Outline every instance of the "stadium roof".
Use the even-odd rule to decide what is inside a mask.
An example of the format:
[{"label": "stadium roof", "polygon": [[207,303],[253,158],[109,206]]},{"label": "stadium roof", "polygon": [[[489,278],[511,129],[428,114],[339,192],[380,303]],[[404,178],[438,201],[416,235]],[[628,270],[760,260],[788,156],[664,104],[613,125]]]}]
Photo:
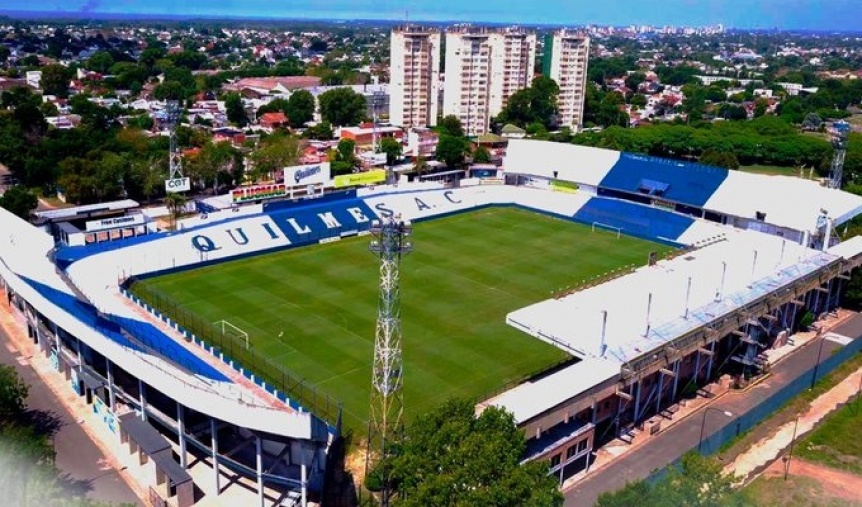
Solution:
[{"label": "stadium roof", "polygon": [[818,182],[794,177],[761,175],[583,146],[545,141],[512,139],[509,144],[503,166],[507,172],[519,173],[566,180],[589,186],[598,186],[632,194],[641,194],[659,189],[663,199],[744,219],[738,226],[745,228],[749,221],[757,220],[758,212],[765,215],[765,223],[798,231],[815,232],[820,209],[825,209],[836,224],[842,223],[862,212],[862,197],[850,193],[821,186]]},{"label": "stadium roof", "polygon": [[140,204],[133,200],[128,199],[88,205],[40,211],[35,212],[34,215],[40,220],[46,220],[48,221],[81,218],[86,218],[95,213],[122,211],[129,209],[137,208]]}]

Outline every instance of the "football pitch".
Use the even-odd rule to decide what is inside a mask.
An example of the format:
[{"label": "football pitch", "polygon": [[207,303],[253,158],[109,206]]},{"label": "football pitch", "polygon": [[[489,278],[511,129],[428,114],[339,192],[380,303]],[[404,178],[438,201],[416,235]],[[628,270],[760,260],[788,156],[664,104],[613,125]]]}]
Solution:
[{"label": "football pitch", "polygon": [[[416,224],[414,231],[414,251],[402,260],[402,314],[405,412],[407,420],[454,396],[478,399],[496,389],[564,361],[568,355],[505,324],[506,313],[547,298],[559,290],[623,266],[645,264],[650,251],[666,252],[669,247],[604,231],[591,231],[590,227],[515,208],[489,208]],[[343,402],[345,428],[364,433],[368,411],[377,307],[379,265],[369,249],[369,237],[359,237],[316,246],[293,249],[154,278],[141,283],[167,295],[210,323],[224,319],[248,333],[252,348]]]}]

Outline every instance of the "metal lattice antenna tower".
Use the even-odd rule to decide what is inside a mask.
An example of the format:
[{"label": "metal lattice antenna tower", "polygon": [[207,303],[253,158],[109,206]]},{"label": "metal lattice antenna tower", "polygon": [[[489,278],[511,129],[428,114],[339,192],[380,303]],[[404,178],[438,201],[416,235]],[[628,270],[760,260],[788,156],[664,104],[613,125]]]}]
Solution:
[{"label": "metal lattice antenna tower", "polygon": [[830,175],[828,183],[830,188],[840,189],[843,182],[843,168],[846,154],[849,129],[849,124],[842,122],[834,123],[833,130],[833,135],[832,142],[834,149],[834,153],[831,165]]},{"label": "metal lattice antenna tower", "polygon": [[[412,225],[396,216],[373,222],[370,233],[374,236],[369,249],[380,258],[380,284],[373,367],[366,474],[391,455],[393,445],[399,441],[403,433],[402,359],[400,305],[400,264],[402,256],[412,251],[412,243],[408,240],[412,235]],[[380,501],[382,507],[388,507],[390,498],[390,474],[384,466],[379,472],[381,480]]]},{"label": "metal lattice antenna tower", "polygon": [[178,144],[176,129],[179,124],[181,114],[178,100],[173,100],[167,101],[165,113],[170,136],[169,169],[169,175],[170,179],[183,178],[181,155]]}]

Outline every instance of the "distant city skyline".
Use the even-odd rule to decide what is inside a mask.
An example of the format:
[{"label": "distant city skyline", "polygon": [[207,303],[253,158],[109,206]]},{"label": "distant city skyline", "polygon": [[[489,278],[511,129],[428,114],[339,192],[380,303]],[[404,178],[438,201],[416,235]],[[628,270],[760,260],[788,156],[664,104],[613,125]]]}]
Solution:
[{"label": "distant city skyline", "polygon": [[[472,1],[434,0],[377,0],[369,3],[350,0],[224,0],[215,3],[183,0],[41,0],[26,6],[26,12],[47,14],[68,13],[116,15],[231,17],[290,19],[363,19],[427,21],[458,21],[471,22],[572,25],[596,24],[603,25],[704,26],[722,24],[730,28],[770,28],[824,30],[862,30],[858,22],[862,15],[862,0],[662,0],[658,2],[645,2],[637,0],[605,0],[598,2],[563,0],[547,0],[540,2],[525,2],[521,0]],[[23,10],[20,0],[0,0],[0,11]]]}]

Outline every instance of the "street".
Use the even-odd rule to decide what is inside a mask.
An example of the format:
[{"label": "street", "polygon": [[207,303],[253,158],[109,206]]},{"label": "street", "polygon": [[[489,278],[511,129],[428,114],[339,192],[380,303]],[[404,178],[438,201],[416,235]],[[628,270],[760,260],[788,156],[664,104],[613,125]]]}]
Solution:
[{"label": "street", "polygon": [[78,420],[66,408],[54,393],[43,383],[29,363],[16,351],[10,351],[10,339],[0,327],[0,364],[14,366],[22,380],[29,385],[28,407],[34,419],[40,422],[43,427],[57,427],[53,439],[56,452],[56,465],[61,473],[61,479],[72,492],[85,495],[91,499],[105,502],[141,505],[139,500],[126,483],[109,464],[105,456],[79,425]]}]

